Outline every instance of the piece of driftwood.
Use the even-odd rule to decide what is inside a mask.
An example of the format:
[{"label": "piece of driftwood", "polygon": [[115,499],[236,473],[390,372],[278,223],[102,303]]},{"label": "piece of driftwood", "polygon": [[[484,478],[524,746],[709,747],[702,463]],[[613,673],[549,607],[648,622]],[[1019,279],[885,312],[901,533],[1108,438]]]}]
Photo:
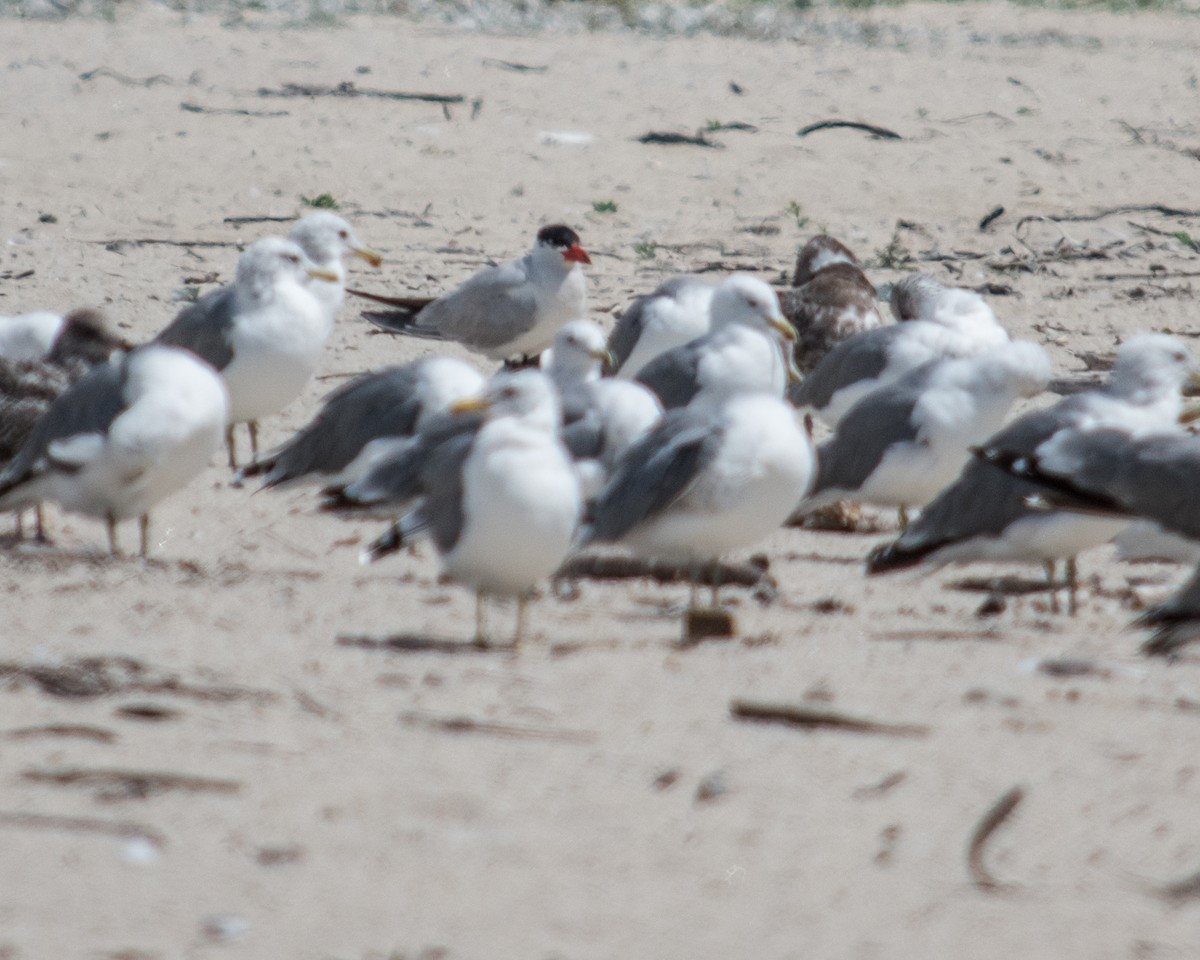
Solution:
[{"label": "piece of driftwood", "polygon": [[1024,790],[1019,786],[1014,786],[999,798],[987,811],[973,830],[968,841],[966,863],[971,879],[976,887],[987,892],[1000,892],[1010,887],[997,880],[987,867],[985,860],[986,847],[990,839],[997,829],[1009,818],[1024,796]]},{"label": "piece of driftwood", "polygon": [[139,79],[118,72],[110,68],[102,66],[85,72],[78,75],[78,79],[86,82],[91,81],[99,77],[106,77],[128,86],[134,86],[149,87],[161,84],[175,84],[174,80],[167,75],[159,74]]},{"label": "piece of driftwood", "polygon": [[509,648],[479,646],[470,641],[459,640],[416,634],[398,634],[385,637],[373,637],[365,635],[340,635],[336,637],[335,644],[340,646],[405,653],[474,654],[504,651]]},{"label": "piece of driftwood", "polygon": [[978,226],[979,232],[985,232],[991,224],[1005,213],[1005,208],[1002,206],[997,206],[980,220]]},{"label": "piece of driftwood", "polygon": [[20,811],[14,812],[0,811],[0,827],[10,827],[70,832],[90,833],[125,838],[145,838],[160,847],[166,845],[166,838],[157,830],[133,821],[117,821],[100,818],[67,816]]},{"label": "piece of driftwood", "polygon": [[529,739],[581,743],[589,743],[595,741],[595,733],[588,731],[559,729],[518,725],[482,720],[464,716],[442,716],[419,712],[409,712],[400,716],[402,722],[450,733],[478,733],[518,739]]},{"label": "piece of driftwood", "polygon": [[747,721],[777,723],[809,729],[834,729],[857,733],[912,737],[922,737],[928,735],[929,729],[926,725],[880,721],[849,715],[825,706],[802,704],[776,704],[735,699],[730,706],[730,713],[734,718]]},{"label": "piece of driftwood", "polygon": [[208,107],[192,102],[185,101],[180,103],[180,108],[186,112],[201,114],[250,117],[261,118],[270,118],[285,117],[290,115],[290,111],[258,111],[241,108],[220,108]]},{"label": "piece of driftwood", "polygon": [[84,739],[99,743],[111,743],[116,741],[117,736],[113,731],[97,726],[78,724],[48,724],[37,726],[25,727],[13,729],[0,734],[4,739],[17,740],[36,739],[46,737]]},{"label": "piece of driftwood", "polygon": [[1196,209],[1177,208],[1158,203],[1141,205],[1124,205],[1103,209],[1091,214],[1046,214],[1024,217],[1017,225],[1033,220],[1048,220],[1058,222],[1090,222],[1100,220],[1113,215],[1135,213],[1157,213],[1166,217],[1183,218],[1200,218],[1200,210]]},{"label": "piece of driftwood", "polygon": [[[582,578],[602,580],[616,580],[646,578],[662,583],[686,583],[692,580],[693,570],[689,565],[647,560],[633,557],[585,554],[572,559],[557,573],[559,578]],[[733,585],[747,587],[755,587],[766,582],[773,588],[776,584],[769,571],[765,556],[745,563],[725,563],[702,565],[696,571],[696,584],[707,586]]]},{"label": "piece of driftwood", "polygon": [[546,73],[549,69],[549,65],[533,65],[510,61],[503,60],[489,57],[485,58],[481,61],[483,65],[514,72],[527,73],[535,73],[539,74]]},{"label": "piece of driftwood", "polygon": [[72,787],[95,788],[98,798],[106,800],[141,799],[166,791],[230,794],[238,792],[242,787],[238,781],[200,776],[169,771],[147,771],[127,769],[66,767],[46,769],[30,769],[22,772],[22,778],[30,782]]},{"label": "piece of driftwood", "polygon": [[260,87],[256,93],[261,97],[360,97],[402,101],[413,101],[443,104],[459,104],[465,102],[466,96],[459,94],[441,94],[418,92],[394,91],[360,88],[352,81],[345,81],[334,86],[285,83],[279,88]]},{"label": "piece of driftwood", "polygon": [[670,145],[690,145],[711,148],[723,148],[724,145],[709,139],[701,134],[691,135],[674,132],[652,131],[635,138],[636,142],[647,144]]},{"label": "piece of driftwood", "polygon": [[1163,898],[1177,902],[1195,899],[1200,899],[1200,869],[1194,873],[1179,880],[1163,884],[1154,891]]},{"label": "piece of driftwood", "polygon": [[894,140],[900,140],[904,139],[901,135],[889,129],[875,125],[861,122],[835,119],[830,119],[812,123],[799,130],[797,136],[805,137],[815,132],[831,129],[846,128],[867,132],[877,139]]}]

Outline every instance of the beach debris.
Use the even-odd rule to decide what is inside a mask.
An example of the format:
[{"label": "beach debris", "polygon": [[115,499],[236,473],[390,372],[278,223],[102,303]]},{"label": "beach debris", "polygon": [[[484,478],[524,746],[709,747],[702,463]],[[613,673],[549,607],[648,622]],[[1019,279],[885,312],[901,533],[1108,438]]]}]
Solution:
[{"label": "beach debris", "polygon": [[344,81],[334,86],[315,85],[292,83],[284,83],[278,88],[260,87],[256,92],[259,97],[360,97],[402,101],[415,101],[449,105],[465,103],[466,99],[465,95],[381,90],[358,87],[353,81]]},{"label": "beach debris", "polygon": [[929,733],[929,727],[921,724],[886,722],[850,715],[826,706],[816,706],[805,704],[777,704],[735,699],[730,706],[730,713],[735,719],[759,722],[779,723],[809,729],[834,729],[857,733],[912,737],[923,737]]},{"label": "beach debris", "polygon": [[1024,789],[1019,786],[1014,786],[1001,796],[987,811],[971,833],[967,849],[967,869],[973,883],[978,889],[991,893],[1000,892],[1011,889],[1011,885],[1004,884],[995,878],[988,868],[984,859],[987,845],[993,834],[1012,814],[1024,796]]},{"label": "beach debris", "polygon": [[408,712],[400,716],[401,722],[449,733],[479,733],[502,737],[578,743],[592,743],[597,735],[590,731],[548,728],[501,723],[464,716],[445,716],[419,712]]},{"label": "beach debris", "polygon": [[889,129],[879,126],[862,122],[834,119],[829,119],[815,122],[804,127],[798,131],[798,137],[805,137],[815,132],[831,129],[846,128],[863,131],[871,134],[873,138],[887,140],[900,140],[904,139],[901,135]]},{"label": "beach debris", "polygon": [[171,791],[229,794],[238,792],[241,788],[241,782],[166,771],[146,771],[111,768],[60,767],[47,769],[30,769],[22,772],[22,778],[30,782],[69,787],[81,787],[96,790],[95,799],[108,802],[135,799],[145,799],[156,794]]}]

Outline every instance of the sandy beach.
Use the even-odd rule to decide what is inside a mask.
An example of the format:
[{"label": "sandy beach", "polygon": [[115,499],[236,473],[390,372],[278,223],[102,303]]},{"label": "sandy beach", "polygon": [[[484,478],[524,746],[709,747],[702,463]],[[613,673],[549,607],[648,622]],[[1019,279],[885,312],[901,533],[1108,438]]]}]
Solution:
[{"label": "sandy beach", "polygon": [[[531,605],[531,636],[519,655],[470,648],[474,597],[440,578],[431,547],[362,568],[357,554],[382,524],[321,514],[312,488],[257,493],[234,485],[220,455],[202,477],[155,510],[151,560],[107,557],[103,524],[50,510],[53,547],[0,547],[0,960],[161,960],[208,957],[320,960],[610,960],[614,958],[1056,958],[1180,960],[1200,954],[1200,884],[1167,889],[1200,871],[1200,650],[1172,664],[1141,658],[1131,618],[1173,589],[1187,571],[1167,564],[1118,565],[1108,548],[1085,554],[1079,615],[1053,615],[1045,591],[1011,592],[996,616],[977,616],[991,576],[1037,585],[1040,569],[982,566],[864,579],[861,558],[895,531],[885,511],[875,533],[781,530],[762,546],[778,589],[767,599],[730,587],[738,638],[680,646],[681,585],[587,581]],[[1139,330],[1196,335],[1200,226],[1199,19],[1181,14],[1058,13],[1004,5],[911,5],[867,12],[813,11],[811,31],[788,41],[581,31],[509,37],[376,16],[290,29],[145,8],[105,20],[0,20],[3,136],[0,140],[0,314],[100,305],[131,340],[149,339],[194,294],[230,281],[239,250],[328,193],[385,265],[351,267],[352,285],[399,294],[438,293],[485,265],[522,254],[542,223],[570,223],[591,254],[591,315],[607,327],[632,296],[677,273],[746,271],[783,283],[800,244],[821,229],[844,239],[880,285],[918,268],[964,286],[994,285],[988,299],[1011,332],[1043,343],[1063,378]],[[267,447],[310,419],[324,394],[362,370],[421,357],[432,345],[375,334],[347,303],[320,372],[302,398],[262,425]],[[740,700],[790,704],[873,722],[860,729],[751,723],[730,713]],[[829,118],[874,124],[901,136],[882,140],[855,129],[798,130]],[[702,133],[712,146],[642,144],[647,132]],[[1012,813],[968,852],[985,814],[1007,795]],[[406,652],[387,640],[405,633],[448,642]],[[511,631],[512,604],[491,614],[498,635]]]}]

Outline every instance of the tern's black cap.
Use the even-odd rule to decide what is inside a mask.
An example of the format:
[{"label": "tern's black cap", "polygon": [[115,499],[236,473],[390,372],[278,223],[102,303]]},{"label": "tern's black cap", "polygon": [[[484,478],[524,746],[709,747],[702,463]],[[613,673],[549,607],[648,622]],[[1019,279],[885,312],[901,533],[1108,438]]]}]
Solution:
[{"label": "tern's black cap", "polygon": [[559,224],[542,227],[537,234],[537,240],[539,244],[547,245],[564,250],[580,243],[580,239],[577,233],[568,226]]}]

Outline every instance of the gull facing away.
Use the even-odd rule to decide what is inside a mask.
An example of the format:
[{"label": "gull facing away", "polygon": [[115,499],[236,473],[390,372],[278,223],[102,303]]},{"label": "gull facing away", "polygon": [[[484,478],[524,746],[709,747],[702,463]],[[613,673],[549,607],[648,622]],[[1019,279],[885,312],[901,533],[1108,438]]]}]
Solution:
[{"label": "gull facing away", "polygon": [[139,517],[142,557],[148,553],[149,512],[156,503],[186,485],[206,467],[214,451],[219,447],[229,408],[225,386],[212,368],[186,350],[149,343],[92,370],[55,400],[18,454],[0,474],[0,509],[22,509],[47,500],[57,501],[64,509],[103,519],[107,523],[110,551],[117,554],[116,527],[121,520]]},{"label": "gull facing away", "polygon": [[702,390],[719,390],[726,395],[744,391],[765,391],[781,397],[793,370],[790,364],[790,346],[797,333],[780,312],[778,299],[773,289],[762,280],[743,274],[735,274],[721,283],[714,292],[711,305],[711,328],[709,334],[661,354],[641,369],[635,379],[656,394],[665,409],[687,406]]},{"label": "gull facing away", "polygon": [[1009,342],[981,356],[951,360],[933,360],[863,397],[841,419],[833,436],[818,448],[818,474],[814,489],[800,509],[806,513],[846,499],[879,506],[899,508],[901,529],[907,528],[907,510],[923,507],[957,476],[970,457],[969,449],[998,431],[1016,399],[1034,397],[1047,387],[1052,369],[1043,348],[1028,341]]},{"label": "gull facing away", "polygon": [[635,378],[649,361],[661,354],[705,335],[711,327],[710,307],[715,286],[698,277],[682,276],[666,281],[649,294],[638,297],[620,316],[609,337],[608,348],[612,356],[614,376],[626,379]]},{"label": "gull facing away", "polygon": [[357,256],[376,269],[382,265],[382,256],[359,241],[349,223],[343,218],[328,211],[316,211],[300,219],[289,233],[289,239],[298,245],[313,264],[335,276],[332,281],[315,280],[312,286],[313,292],[333,317],[344,302],[346,274],[345,256]]},{"label": "gull facing away", "polygon": [[[1062,431],[1030,456],[998,446],[989,446],[980,453],[988,462],[1041,487],[1045,501],[1056,508],[1153,520],[1162,528],[1187,539],[1194,551],[1200,542],[1200,437],[1176,431],[1139,437],[1115,428],[1086,431]],[[1186,644],[1200,638],[1200,571],[1196,571],[1174,597],[1142,614],[1134,623],[1159,628],[1141,647],[1143,653],[1154,655],[1173,655]]]},{"label": "gull facing away", "polygon": [[258,420],[277,412],[300,395],[316,369],[333,326],[333,316],[313,291],[313,280],[337,282],[337,275],[312,264],[297,243],[269,236],[253,243],[239,258],[235,283],[210,293],[184,309],[157,337],[155,342],[187,348],[220,372],[229,392],[229,421],[226,437],[230,468],[238,467],[232,427],[238,423],[248,423],[252,453],[257,454]]},{"label": "gull facing away", "polygon": [[241,471],[242,478],[262,476],[264,488],[285,486],[304,481],[316,481],[328,486],[344,486],[363,476],[377,457],[397,441],[412,437],[433,417],[446,411],[452,403],[478,393],[485,382],[481,374],[467,363],[452,357],[427,357],[414,362],[364,374],[328,394],[315,418],[280,447],[251,463]]},{"label": "gull facing away", "polygon": [[554,386],[539,370],[498,374],[477,399],[460,401],[451,408],[452,415],[483,412],[485,420],[480,429],[461,433],[431,450],[421,468],[422,496],[417,505],[364,551],[364,563],[375,560],[427,534],[436,542],[446,572],[477,591],[475,644],[485,647],[488,642],[484,622],[484,597],[490,595],[517,596],[518,606],[513,648],[520,649],[529,594],[533,587],[558,569],[570,550],[582,512],[582,500],[575,470],[557,435],[561,416]]},{"label": "gull facing away", "polygon": [[479,271],[455,289],[435,299],[387,297],[352,289],[347,292],[395,307],[393,311],[364,313],[366,318],[389,332],[431,339],[454,341],[493,360],[533,357],[550,346],[557,331],[564,323],[586,315],[586,278],[581,265],[592,263],[576,232],[563,224],[540,228],[533,249],[520,259]]},{"label": "gull facing away", "polygon": [[750,547],[780,527],[807,491],[816,468],[811,440],[791,407],[769,392],[711,393],[705,391],[688,406],[668,411],[658,425],[628,449],[593,505],[590,525],[584,530],[583,545],[620,543],[642,557],[687,563],[693,570],[690,609],[695,609],[695,587],[700,567],[720,560],[726,553]]},{"label": "gull facing away", "polygon": [[863,272],[855,255],[843,243],[823,233],[809,240],[798,255],[791,289],[779,291],[780,306],[784,315],[796,329],[798,335],[793,351],[794,360],[800,372],[807,373],[837,344],[856,333],[876,329],[885,323],[878,306],[876,289]]},{"label": "gull facing away", "polygon": [[923,274],[909,274],[893,287],[891,301],[899,323],[857,333],[832,347],[803,380],[789,389],[789,398],[799,408],[809,408],[825,423],[834,427],[855,403],[873,390],[934,359],[971,356],[1007,343],[1008,335],[982,297],[972,291],[950,288]]},{"label": "gull facing away", "polygon": [[[1052,586],[1056,560],[1066,560],[1069,611],[1074,613],[1077,582],[1076,554],[1104,543],[1120,532],[1127,520],[1037,509],[1030,501],[1041,489],[978,458],[969,462],[956,481],[939,494],[900,538],[873,551],[867,558],[867,573],[885,573],[928,561],[938,564],[981,561],[1042,562]],[[1063,430],[1091,430],[1110,427],[1136,435],[1172,429],[1182,410],[1181,389],[1195,368],[1187,348],[1179,339],[1161,334],[1143,334],[1121,345],[1109,381],[1099,390],[1082,392],[1065,398],[1049,408],[1021,416],[988,440],[983,446],[1031,457]],[[1051,596],[1057,611],[1057,594]]]}]

